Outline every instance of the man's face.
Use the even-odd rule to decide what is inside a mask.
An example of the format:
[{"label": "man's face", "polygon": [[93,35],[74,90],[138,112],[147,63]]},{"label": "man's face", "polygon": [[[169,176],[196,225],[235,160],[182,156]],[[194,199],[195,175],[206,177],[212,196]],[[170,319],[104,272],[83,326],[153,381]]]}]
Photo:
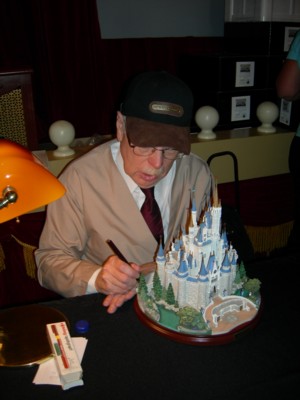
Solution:
[{"label": "man's face", "polygon": [[127,175],[128,175],[133,179],[136,184],[142,188],[149,188],[153,186],[164,177],[167,175],[174,161],[164,158],[162,151],[156,151],[148,156],[139,156],[134,153],[133,149],[130,145],[127,138],[124,121],[122,114],[118,112],[117,121],[117,137],[120,142],[120,149],[124,163],[124,169]]}]

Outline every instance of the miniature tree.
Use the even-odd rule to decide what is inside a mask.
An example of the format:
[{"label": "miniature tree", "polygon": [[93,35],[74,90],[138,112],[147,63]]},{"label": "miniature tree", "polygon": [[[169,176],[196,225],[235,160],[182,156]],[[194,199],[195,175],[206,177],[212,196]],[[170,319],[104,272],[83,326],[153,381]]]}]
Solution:
[{"label": "miniature tree", "polygon": [[239,284],[241,283],[241,279],[239,267],[236,272],[236,277],[235,275],[234,283],[238,285]]},{"label": "miniature tree", "polygon": [[244,279],[245,281],[247,277],[246,275],[246,271],[245,266],[243,262],[242,261],[239,267],[239,272],[240,278],[243,282]]},{"label": "miniature tree", "polygon": [[162,286],[161,281],[158,274],[157,270],[156,269],[154,274],[153,281],[153,288],[155,300],[158,301],[162,299]]},{"label": "miniature tree", "polygon": [[245,284],[244,286],[245,290],[246,290],[250,293],[256,293],[260,290],[261,282],[256,278],[252,278],[254,279],[249,279]]},{"label": "miniature tree", "polygon": [[172,285],[173,284],[169,283],[166,296],[166,300],[167,304],[172,305],[176,304],[175,303],[175,297]]},{"label": "miniature tree", "polygon": [[147,284],[146,283],[145,277],[142,273],[139,278],[138,293],[142,301],[146,301],[146,300],[148,296]]}]

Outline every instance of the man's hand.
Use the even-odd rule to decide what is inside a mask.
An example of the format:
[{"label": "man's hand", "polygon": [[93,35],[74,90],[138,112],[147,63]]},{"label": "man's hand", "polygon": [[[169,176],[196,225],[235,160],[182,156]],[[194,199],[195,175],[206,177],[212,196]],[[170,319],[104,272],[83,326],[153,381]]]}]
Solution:
[{"label": "man's hand", "polygon": [[104,263],[95,283],[98,291],[107,295],[103,302],[103,306],[107,307],[107,313],[113,313],[127,301],[134,297],[136,293],[137,280],[141,273],[147,274],[156,270],[156,263],[154,262],[147,263],[140,266],[134,263],[130,263],[130,265],[121,260],[116,256],[110,256],[105,263]]},{"label": "man's hand", "polygon": [[109,257],[102,267],[99,273],[95,283],[96,288],[98,292],[109,295],[121,294],[125,294],[131,290],[136,288],[136,282],[140,275],[141,269],[138,265],[134,263],[128,264],[118,258],[118,257],[114,255]]},{"label": "man's hand", "polygon": [[107,312],[111,314],[113,313],[120,307],[128,300],[132,298],[136,293],[136,288],[131,289],[131,290],[124,294],[120,294],[110,295],[106,296],[106,297],[103,302],[103,306],[107,307]]}]

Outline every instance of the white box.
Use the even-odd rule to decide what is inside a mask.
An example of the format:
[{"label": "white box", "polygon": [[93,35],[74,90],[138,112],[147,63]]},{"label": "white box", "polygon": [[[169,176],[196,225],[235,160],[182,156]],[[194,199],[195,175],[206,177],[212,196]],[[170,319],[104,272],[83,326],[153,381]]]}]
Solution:
[{"label": "white box", "polygon": [[83,372],[82,368],[80,363],[66,324],[63,320],[62,322],[52,323],[46,325],[48,338],[55,360],[58,372],[60,377],[61,383],[64,389],[68,387],[70,383],[77,381],[81,381]]}]

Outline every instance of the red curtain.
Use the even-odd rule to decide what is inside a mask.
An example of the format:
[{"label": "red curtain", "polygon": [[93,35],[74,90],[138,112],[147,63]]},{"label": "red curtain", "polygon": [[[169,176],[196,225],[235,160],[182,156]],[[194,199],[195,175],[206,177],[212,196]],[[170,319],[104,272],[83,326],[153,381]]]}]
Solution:
[{"label": "red curtain", "polygon": [[[19,68],[25,65],[32,67],[34,72],[33,79],[34,84],[35,106],[41,128],[42,139],[47,138],[49,125],[57,119],[66,119],[73,123],[77,132],[76,136],[82,135],[87,136],[97,131],[102,125],[105,132],[109,129],[102,117],[111,110],[112,99],[110,97],[109,81],[105,78],[107,74],[101,50],[101,39],[96,4],[95,0],[1,0],[0,11],[0,55],[1,69]],[[103,102],[103,93],[107,94]]]},{"label": "red curtain", "polygon": [[[278,175],[239,181],[240,203],[240,214],[245,225],[267,227],[286,223],[293,220],[294,201],[292,180],[290,174]],[[229,205],[233,207],[236,207],[235,196],[235,191],[234,182],[218,185],[219,196],[223,204]]]},{"label": "red curtain", "polygon": [[118,107],[122,89],[127,79],[136,73],[148,69],[164,69],[176,74],[178,58],[184,53],[212,53],[220,51],[221,38],[155,38],[102,40],[98,19],[96,0],[0,0],[0,69],[9,69],[26,65],[33,69],[33,75],[35,106],[41,129],[39,141],[48,141],[48,130],[51,123],[58,119],[66,119],[74,124],[77,137],[85,137],[94,134],[114,134],[115,114]]},{"label": "red curtain", "polygon": [[48,113],[48,124],[58,119],[65,119],[73,123],[76,131],[87,136],[93,133],[96,128],[103,125],[100,110],[107,112],[112,101],[107,97],[107,103],[103,102],[102,93],[109,93],[108,82],[103,78],[106,74],[105,59],[102,59],[100,32],[98,21],[96,4],[94,0],[32,0],[33,34],[36,51],[34,57],[35,69],[41,92],[40,103],[44,102],[43,107]]}]

